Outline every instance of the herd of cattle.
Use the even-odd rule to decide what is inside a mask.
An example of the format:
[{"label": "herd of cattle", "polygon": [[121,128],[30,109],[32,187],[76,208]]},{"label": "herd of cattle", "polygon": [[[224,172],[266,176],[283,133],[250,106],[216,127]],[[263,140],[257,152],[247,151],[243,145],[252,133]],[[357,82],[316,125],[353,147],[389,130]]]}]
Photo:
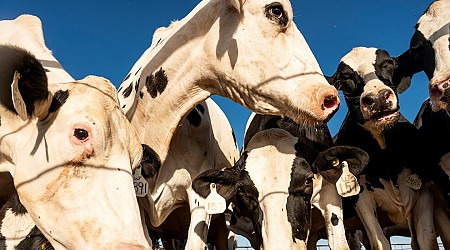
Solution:
[{"label": "herd of cattle", "polygon": [[[0,216],[0,249],[149,249],[161,240],[165,249],[233,249],[236,234],[246,237],[255,249],[315,249],[318,239],[327,238],[330,249],[360,249],[362,244],[368,249],[390,249],[389,237],[395,235],[410,236],[412,249],[438,249],[437,236],[441,238],[444,248],[450,249],[450,11],[450,0],[435,0],[419,19],[409,47],[399,57],[393,57],[384,49],[357,47],[344,56],[331,77],[325,77],[294,21],[289,1],[251,0],[204,0],[185,18],[155,32],[151,45],[131,69],[118,90],[106,79],[94,75],[75,81],[62,67],[45,44],[41,22],[36,16],[22,15],[13,20],[0,20]],[[422,105],[413,125],[400,114],[398,94],[409,89],[412,76],[423,70],[429,79],[430,98]],[[239,151],[229,122],[218,106],[210,98],[211,94],[224,96],[255,112],[248,121],[243,148]],[[348,107],[348,113],[338,133],[332,137],[326,124],[340,106],[338,91],[342,91]],[[210,206],[224,206],[221,211],[211,212]],[[226,201],[211,199],[218,194]]]}]

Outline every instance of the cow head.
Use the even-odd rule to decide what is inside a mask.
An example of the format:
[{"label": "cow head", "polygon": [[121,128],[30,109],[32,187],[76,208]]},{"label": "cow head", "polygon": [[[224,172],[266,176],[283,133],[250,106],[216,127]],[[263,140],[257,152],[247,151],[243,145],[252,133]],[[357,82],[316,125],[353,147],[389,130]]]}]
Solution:
[{"label": "cow head", "polygon": [[416,30],[410,42],[410,48],[399,57],[399,69],[397,74],[400,76],[411,76],[417,72],[424,71],[430,81],[429,84],[430,100],[434,111],[445,109],[450,110],[450,17],[450,0],[440,0],[432,3],[418,21],[416,25]]},{"label": "cow head", "polygon": [[80,81],[62,84],[48,84],[44,70],[34,56],[24,50],[9,46],[0,46],[0,171],[8,170],[14,178],[14,184],[22,202],[38,227],[53,246],[61,248],[143,248],[148,245],[143,234],[138,208],[133,186],[132,169],[138,165],[142,155],[142,149],[137,135],[119,107],[114,86],[104,78],[90,76]]},{"label": "cow head", "polygon": [[343,91],[348,107],[350,113],[357,121],[372,133],[382,131],[397,120],[399,116],[399,104],[397,94],[398,90],[404,90],[409,83],[409,78],[394,84],[394,71],[396,68],[396,59],[391,57],[387,51],[374,48],[369,48],[359,47],[353,49],[346,55],[341,60],[337,70],[330,79],[333,85],[339,90]]},{"label": "cow head", "polygon": [[251,219],[256,238],[250,240],[254,248],[277,249],[281,246],[291,249],[306,249],[306,241],[310,227],[311,196],[313,192],[313,180],[315,171],[322,174],[331,181],[336,180],[340,175],[339,170],[331,164],[337,160],[349,160],[341,156],[355,158],[358,153],[353,154],[344,149],[327,151],[320,155],[318,159],[311,167],[304,158],[300,157],[296,146],[298,139],[284,130],[275,128],[256,133],[250,141],[248,147],[234,167],[222,170],[208,170],[197,177],[193,182],[193,189],[204,198],[209,194],[209,184],[213,182],[217,184],[219,193],[229,202],[233,202],[238,214]]}]

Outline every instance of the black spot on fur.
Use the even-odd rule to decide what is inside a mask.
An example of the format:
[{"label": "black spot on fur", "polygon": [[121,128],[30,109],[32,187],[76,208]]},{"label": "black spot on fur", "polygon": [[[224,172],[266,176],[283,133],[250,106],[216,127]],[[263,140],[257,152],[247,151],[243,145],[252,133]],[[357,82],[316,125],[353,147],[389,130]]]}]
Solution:
[{"label": "black spot on fur", "polygon": [[121,82],[124,82],[129,79],[129,78],[131,74],[131,73],[132,72],[128,73],[124,80]]},{"label": "black spot on fur", "polygon": [[331,220],[331,222],[333,226],[337,226],[339,223],[339,219],[336,214],[332,213]]},{"label": "black spot on fur", "polygon": [[120,108],[124,109],[126,106],[126,104],[125,104]]},{"label": "black spot on fur", "polygon": [[141,90],[139,94],[141,99],[143,99],[144,95],[144,94]]},{"label": "black spot on fur", "polygon": [[142,68],[141,66],[135,73],[134,75],[137,75]]},{"label": "black spot on fur", "polygon": [[235,134],[233,130],[232,131],[232,135],[235,145],[238,146]]},{"label": "black spot on fur", "polygon": [[152,98],[156,98],[159,92],[160,95],[165,89],[167,85],[168,81],[167,77],[164,70],[161,68],[154,74],[152,74],[146,77],[146,80],[145,85],[148,91]]},{"label": "black spot on fur", "polygon": [[11,89],[11,84],[13,81],[15,71],[19,72],[21,77],[18,82],[18,87],[26,106],[27,112],[30,116],[34,109],[34,103],[37,101],[41,101],[46,99],[48,95],[48,87],[47,77],[44,69],[38,60],[31,54],[25,50],[14,46],[0,45],[0,70],[0,104],[4,106],[9,110],[16,113],[12,100]]},{"label": "black spot on fur", "polygon": [[69,96],[69,94],[68,90],[59,90],[54,94],[51,105],[49,109],[49,112],[54,112],[56,111],[65,103]]},{"label": "black spot on fur", "polygon": [[201,124],[201,117],[198,112],[196,108],[194,108],[195,109],[191,110],[186,117],[191,125],[197,127]]},{"label": "black spot on fur", "polygon": [[131,94],[133,88],[133,84],[131,82],[128,87],[123,91],[122,95],[126,98]]},{"label": "black spot on fur", "polygon": [[50,243],[44,236],[39,229],[35,226],[26,237],[24,240],[19,243],[16,247],[16,249],[21,249],[40,250],[52,250],[54,249],[52,245]]},{"label": "black spot on fur", "polygon": [[291,225],[294,242],[295,239],[306,240],[310,226],[310,221],[311,207],[310,202],[312,194],[312,182],[307,181],[313,174],[309,165],[305,159],[298,157],[296,158],[291,169],[291,178],[290,185],[288,189],[289,194],[287,200],[286,207],[288,220]]},{"label": "black spot on fur", "polygon": [[135,92],[138,92],[139,88],[139,84],[140,80],[139,78],[137,82],[136,80],[135,87]]},{"label": "black spot on fur", "polygon": [[199,113],[204,114],[205,110],[205,109],[201,104],[197,104],[199,105],[196,105],[196,108],[201,112]]},{"label": "black spot on fur", "polygon": [[148,145],[142,144],[143,150],[143,154],[140,165],[141,167],[141,173],[144,178],[151,178],[155,176],[158,173],[161,166],[161,162],[159,157],[157,153],[151,148]]}]

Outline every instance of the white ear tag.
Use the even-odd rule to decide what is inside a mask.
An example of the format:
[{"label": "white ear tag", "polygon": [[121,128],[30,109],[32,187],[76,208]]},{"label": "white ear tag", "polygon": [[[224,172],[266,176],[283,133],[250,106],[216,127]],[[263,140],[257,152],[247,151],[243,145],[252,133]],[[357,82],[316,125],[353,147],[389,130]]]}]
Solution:
[{"label": "white ear tag", "polygon": [[349,171],[348,164],[345,160],[342,163],[343,166],[342,171],[343,171],[341,176],[336,183],[337,190],[339,195],[343,197],[346,197],[355,195],[359,194],[360,190],[360,187],[357,178],[350,172]]},{"label": "white ear tag", "polygon": [[406,185],[412,189],[417,190],[419,190],[421,188],[422,184],[422,182],[420,178],[417,174],[412,174],[414,175],[407,176],[407,178],[405,180]]},{"label": "white ear tag", "polygon": [[216,188],[216,184],[211,182],[210,187],[211,192],[210,193],[207,197],[205,203],[205,211],[209,214],[219,214],[224,212],[226,208],[226,202],[224,198],[218,194]]},{"label": "white ear tag", "polygon": [[145,197],[148,193],[148,183],[145,179],[141,174],[141,167],[137,168],[139,169],[136,169],[133,175],[133,179],[135,192],[137,197]]},{"label": "white ear tag", "polygon": [[25,121],[28,117],[25,103],[22,96],[21,95],[18,84],[21,76],[19,72],[15,71],[12,84],[11,83],[11,88],[12,98],[13,104],[16,111],[21,118],[21,119]]}]

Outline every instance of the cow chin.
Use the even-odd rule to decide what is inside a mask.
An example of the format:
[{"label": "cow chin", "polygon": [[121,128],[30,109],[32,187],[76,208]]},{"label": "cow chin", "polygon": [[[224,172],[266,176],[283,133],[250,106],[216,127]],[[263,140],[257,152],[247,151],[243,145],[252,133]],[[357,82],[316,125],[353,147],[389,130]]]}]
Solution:
[{"label": "cow chin", "polygon": [[[366,114],[364,114],[365,120],[365,124],[363,126],[372,128],[372,130],[376,130],[381,131],[385,130],[394,125],[398,120],[400,116],[399,112],[397,111],[393,111],[391,112],[382,112],[384,113],[379,112],[375,114],[370,115]],[[365,117],[369,117],[368,119]]]},{"label": "cow chin", "polygon": [[450,97],[444,97],[440,99],[438,99],[430,98],[430,102],[432,109],[433,112],[437,112],[443,110],[445,110],[450,111]]}]

